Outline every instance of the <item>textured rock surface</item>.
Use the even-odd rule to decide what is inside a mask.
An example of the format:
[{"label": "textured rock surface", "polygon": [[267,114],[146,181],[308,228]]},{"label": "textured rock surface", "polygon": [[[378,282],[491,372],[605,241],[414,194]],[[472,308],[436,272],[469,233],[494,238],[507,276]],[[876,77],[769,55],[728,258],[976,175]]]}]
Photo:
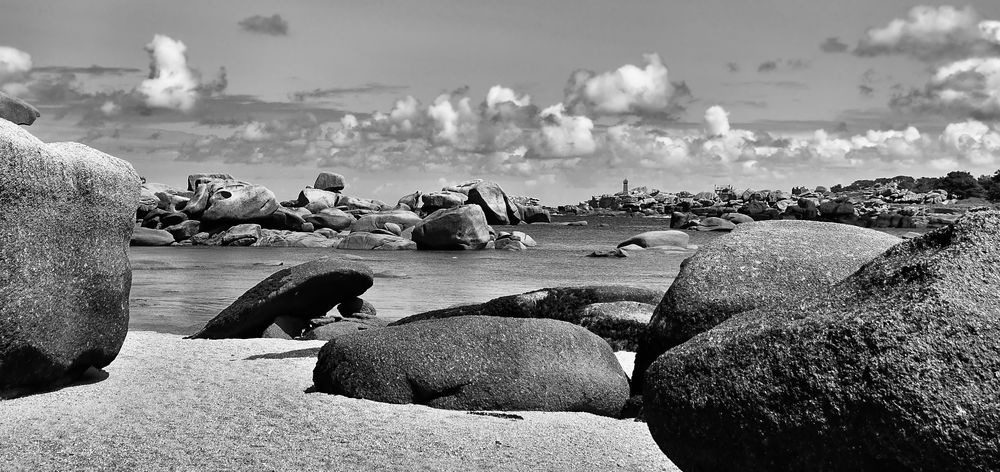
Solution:
[{"label": "textured rock surface", "polygon": [[664,230],[660,231],[650,231],[639,234],[620,243],[617,247],[622,247],[634,244],[643,248],[663,246],[668,246],[682,248],[687,248],[690,238],[688,234],[682,231],[676,230]]},{"label": "textured rock surface", "polygon": [[166,230],[162,230],[143,227],[135,227],[131,235],[130,241],[130,245],[135,246],[168,246],[175,242],[175,238],[173,234]]},{"label": "textured rock surface", "polygon": [[641,392],[644,371],[660,354],[738,313],[769,304],[793,303],[835,284],[855,271],[863,264],[902,240],[878,231],[833,223],[783,220],[739,224],[735,230],[704,245],[691,257],[683,262],[679,273],[655,312],[650,324],[647,341],[642,344],[637,354],[633,376],[633,393]]},{"label": "textured rock surface", "polygon": [[347,250],[413,250],[417,249],[416,243],[410,240],[397,236],[389,234],[380,234],[365,232],[354,232],[341,239],[336,249]]},{"label": "textured rock surface", "polygon": [[208,182],[214,180],[235,180],[233,176],[227,173],[198,173],[189,175],[187,180],[188,184],[187,190],[193,192],[197,190],[199,184]]},{"label": "textured rock surface", "polygon": [[477,183],[469,188],[468,193],[468,203],[478,205],[483,209],[488,224],[495,225],[515,225],[519,223],[521,219],[520,212],[516,205],[509,201],[508,197],[499,185],[493,182],[487,181],[483,181]]},{"label": "textured rock surface", "polygon": [[336,338],[321,349],[313,377],[318,391],[390,403],[416,403],[442,409],[579,411],[608,416],[618,416],[628,396],[628,381],[613,351],[603,340],[582,328],[561,321],[471,316],[428,321],[368,331]]},{"label": "textured rock surface", "polygon": [[131,284],[131,273],[127,251],[139,197],[140,180],[130,164],[78,143],[43,143],[12,122],[0,120],[0,258],[3,262],[0,277],[0,398],[28,390],[55,387],[91,367],[103,368],[116,357],[126,335],[128,324],[128,297]]},{"label": "textured rock surface", "polygon": [[334,192],[339,192],[345,188],[345,180],[343,175],[329,172],[321,172],[317,177],[314,184],[314,188]]},{"label": "textured rock surface", "polygon": [[[548,288],[526,293],[501,297],[479,304],[454,307],[417,314],[396,321],[391,325],[401,325],[423,320],[475,315],[516,318],[541,318],[561,320],[586,327],[605,339],[616,350],[633,350],[644,334],[649,321],[648,306],[655,306],[664,294],[656,290],[619,286],[585,286],[581,287],[570,287]],[[615,307],[622,316],[616,316],[608,303],[631,302],[639,304],[629,307],[623,305]]]},{"label": "textured rock surface", "polygon": [[278,209],[279,205],[273,192],[263,186],[251,184],[235,180],[213,180],[200,184],[184,211],[195,219],[203,221],[247,221],[267,217]]},{"label": "textured rock surface", "polygon": [[16,97],[0,92],[0,118],[19,125],[31,125],[40,116],[40,112],[32,105]]},{"label": "textured rock surface", "polygon": [[894,246],[843,281],[794,304],[779,304],[743,313],[667,352],[651,366],[645,396],[646,416],[653,437],[670,458],[685,471],[902,470],[955,471],[1000,469],[1000,314],[1000,212],[970,213],[955,225]]},{"label": "textured rock surface", "polygon": [[479,205],[464,205],[459,207],[438,210],[428,216],[415,226],[411,237],[420,249],[482,249],[490,239],[490,228],[486,221],[485,215]]},{"label": "textured rock surface", "polygon": [[350,228],[352,232],[370,232],[377,229],[387,229],[386,224],[392,223],[397,225],[402,229],[411,228],[423,220],[412,211],[398,210],[374,213],[365,215],[353,222]]},{"label": "textured rock surface", "polygon": [[243,338],[258,337],[280,315],[296,316],[307,320],[322,315],[342,301],[355,298],[373,285],[373,275],[371,269],[361,263],[331,258],[322,258],[276,272],[240,296],[236,301],[207,323],[205,327],[190,337],[195,338]]}]

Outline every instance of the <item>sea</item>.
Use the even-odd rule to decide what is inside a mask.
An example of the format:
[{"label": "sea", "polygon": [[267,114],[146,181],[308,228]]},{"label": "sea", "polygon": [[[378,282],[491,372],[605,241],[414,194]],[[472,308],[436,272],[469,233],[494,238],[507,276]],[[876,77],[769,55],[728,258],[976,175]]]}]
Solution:
[{"label": "sea", "polygon": [[587,221],[587,226],[567,226],[555,224],[537,224],[495,227],[500,231],[523,231],[537,241],[538,246],[524,251],[350,251],[322,248],[186,247],[131,247],[130,253],[133,275],[130,299],[130,329],[177,334],[192,334],[249,289],[276,271],[323,257],[337,257],[357,260],[370,266],[375,274],[374,285],[361,297],[374,305],[379,317],[394,320],[418,313],[457,305],[482,302],[498,297],[550,287],[594,285],[614,285],[644,287],[665,291],[679,272],[680,264],[699,247],[724,233],[689,231],[691,248],[684,250],[633,250],[628,258],[594,258],[585,256],[596,250],[614,249],[618,243],[645,231],[669,229],[669,219],[642,217],[594,217],[556,217],[555,222]]}]

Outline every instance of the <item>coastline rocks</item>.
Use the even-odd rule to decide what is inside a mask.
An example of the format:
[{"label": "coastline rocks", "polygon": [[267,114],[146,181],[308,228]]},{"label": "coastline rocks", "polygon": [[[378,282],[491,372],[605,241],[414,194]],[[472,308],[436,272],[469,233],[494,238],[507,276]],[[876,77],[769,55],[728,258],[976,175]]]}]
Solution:
[{"label": "coastline rocks", "polygon": [[345,187],[345,180],[343,175],[329,172],[321,172],[317,177],[313,186],[314,188],[327,191],[338,192],[342,191]]},{"label": "coastline rocks", "polygon": [[353,225],[356,220],[353,216],[341,210],[334,208],[322,209],[319,213],[308,215],[304,217],[305,221],[313,224],[315,228],[328,228],[337,231],[343,231],[349,229]]},{"label": "coastline rocks", "polygon": [[479,206],[470,204],[454,208],[438,210],[431,214],[414,226],[411,238],[417,245],[421,249],[449,250],[454,249],[482,249],[491,239],[490,228],[486,221],[485,215]]},{"label": "coastline rocks", "polygon": [[236,180],[232,175],[225,173],[198,173],[189,175],[187,179],[188,185],[187,190],[190,192],[195,192],[200,184],[207,183],[214,180]]},{"label": "coastline rocks", "polygon": [[352,232],[342,239],[336,249],[347,250],[413,250],[417,249],[417,244],[413,241],[391,234],[385,234],[365,232]]},{"label": "coastline rocks", "polygon": [[340,242],[340,237],[329,238],[323,234],[318,232],[298,232],[283,230],[270,230],[266,229],[261,231],[261,237],[251,246],[258,247],[299,247],[322,248],[336,248]]},{"label": "coastline rocks", "polygon": [[200,222],[197,220],[186,220],[178,224],[164,228],[164,230],[170,233],[173,237],[175,242],[187,240],[200,232]]},{"label": "coastline rocks", "polygon": [[168,246],[175,242],[175,238],[173,234],[165,230],[136,226],[133,230],[129,244],[132,246]]},{"label": "coastline rocks", "polygon": [[397,225],[401,230],[414,226],[422,221],[418,215],[410,211],[400,210],[392,210],[364,215],[351,224],[350,229],[353,232],[370,232],[376,230],[384,230],[388,229],[386,225],[391,223]]},{"label": "coastline rocks", "polygon": [[467,195],[462,193],[449,191],[441,191],[420,195],[419,198],[422,203],[422,207],[425,212],[433,212],[439,209],[455,208],[464,205],[468,199]]},{"label": "coastline rocks", "polygon": [[313,376],[316,389],[322,392],[397,404],[415,403],[443,409],[518,411],[574,411],[614,417],[619,415],[628,397],[628,380],[612,350],[603,340],[582,328],[561,321],[467,316],[371,330],[336,338],[321,349]]},{"label": "coastline rocks", "polygon": [[222,245],[227,246],[251,246],[260,239],[262,232],[261,226],[257,224],[240,224],[230,228],[223,233],[222,240]]},{"label": "coastline rocks", "polygon": [[967,213],[957,224],[893,246],[837,285],[794,303],[773,305],[736,316],[664,354],[651,366],[645,396],[646,416],[652,437],[677,466],[685,471],[902,470],[964,471],[1000,469],[1000,403],[1000,326],[997,322],[1000,304],[996,289],[1000,274],[1000,212]]},{"label": "coastline rocks", "polygon": [[901,240],[881,232],[841,224],[788,220],[739,224],[735,230],[704,245],[691,257],[683,262],[679,273],[658,306],[649,326],[648,337],[637,353],[633,377],[633,392],[638,392],[643,382],[643,371],[662,353],[740,312],[773,304],[796,303],[805,296],[826,290],[855,271],[862,265]]},{"label": "coastline rocks", "polygon": [[315,340],[328,341],[352,334],[368,330],[383,328],[385,323],[381,320],[369,319],[345,319],[334,322],[321,325],[308,330],[296,339],[301,340]]},{"label": "coastline rocks", "polygon": [[[618,351],[630,346],[632,351],[645,334],[649,320],[649,316],[637,315],[640,305],[656,306],[664,294],[660,291],[624,286],[584,286],[550,288],[493,299],[484,303],[447,308],[414,315],[396,321],[391,325],[401,325],[425,320],[477,315],[514,318],[538,318],[553,319],[593,328],[593,331]],[[632,302],[638,305],[616,305],[613,311],[609,303]],[[613,316],[616,312],[622,316]]]},{"label": "coastline rocks", "polygon": [[551,223],[551,216],[548,210],[545,209],[540,206],[518,206],[522,219],[526,223]]},{"label": "coastline rocks", "polygon": [[699,221],[699,222],[696,228],[699,231],[731,231],[736,228],[736,224],[726,219],[719,217],[708,217]]},{"label": "coastline rocks", "polygon": [[360,298],[353,298],[355,299],[346,300],[342,302],[337,306],[337,310],[340,315],[346,318],[359,318],[364,319],[376,317],[377,313],[375,307],[367,301]]},{"label": "coastline rocks", "polygon": [[32,125],[37,118],[40,117],[40,112],[33,106],[27,102],[11,95],[0,92],[0,119],[6,120],[18,125]]},{"label": "coastline rocks", "polygon": [[468,190],[468,203],[479,205],[485,213],[487,224],[494,225],[515,225],[519,223],[521,219],[520,213],[516,205],[512,204],[500,186],[494,182],[486,181],[482,181],[470,186]]},{"label": "coastline rocks", "polygon": [[402,197],[398,200],[396,208],[401,209],[408,209],[415,212],[419,212],[423,206],[422,197],[423,193],[419,191],[413,193]]},{"label": "coastline rocks", "polygon": [[663,246],[668,246],[686,249],[690,238],[688,234],[677,230],[663,230],[661,231],[650,231],[634,236],[619,244],[618,248],[633,244],[645,248]]},{"label": "coastline rocks", "polygon": [[0,305],[0,398],[8,398],[44,389],[58,388],[72,381],[89,368],[103,368],[116,359],[128,329],[131,273],[127,250],[139,200],[140,178],[129,163],[78,143],[44,143],[11,121],[0,120],[0,200],[5,205],[0,215],[0,289],[3,293]]},{"label": "coastline rocks", "polygon": [[363,293],[374,284],[371,268],[357,262],[328,258],[323,258],[278,271],[259,283],[242,295],[232,304],[207,323],[199,332],[189,337],[210,339],[259,337],[265,328],[271,325],[278,316],[286,315],[298,317],[307,320],[324,314],[341,301],[352,299]]},{"label": "coastline rocks", "polygon": [[205,183],[199,184],[195,193],[191,200],[184,208],[184,212],[193,218],[203,221],[245,221],[267,217],[276,211],[279,207],[275,195],[268,189],[259,185],[250,184],[234,180],[212,180]]},{"label": "coastline rocks", "polygon": [[602,258],[614,257],[618,258],[622,258],[629,257],[629,253],[625,249],[621,248],[614,248],[616,249],[605,250],[601,250],[595,251],[587,255],[587,257]]},{"label": "coastline rocks", "polygon": [[301,191],[297,199],[297,206],[306,208],[309,212],[314,214],[328,208],[336,208],[339,204],[341,197],[339,193],[332,192],[324,190],[311,188],[306,188]]}]

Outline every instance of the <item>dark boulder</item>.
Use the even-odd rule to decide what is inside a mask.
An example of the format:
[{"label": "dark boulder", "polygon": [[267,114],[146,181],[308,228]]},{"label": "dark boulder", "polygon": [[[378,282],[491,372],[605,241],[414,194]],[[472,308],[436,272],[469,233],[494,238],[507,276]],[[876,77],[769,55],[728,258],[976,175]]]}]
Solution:
[{"label": "dark boulder", "polygon": [[4,202],[0,218],[0,327],[0,399],[43,389],[55,388],[73,380],[89,368],[104,368],[116,358],[128,331],[131,273],[127,251],[139,198],[140,178],[129,163],[78,143],[43,143],[13,122],[0,119],[0,202]]},{"label": "dark boulder", "polygon": [[335,208],[323,209],[318,213],[305,216],[305,221],[313,224],[315,228],[328,228],[337,231],[343,231],[350,228],[356,220],[355,217],[341,210]]},{"label": "dark boulder", "polygon": [[805,297],[824,290],[856,271],[860,266],[901,240],[881,232],[841,224],[788,220],[739,224],[731,233],[704,244],[694,255],[683,262],[679,273],[658,306],[649,327],[649,336],[637,353],[633,377],[633,392],[638,393],[643,381],[643,372],[660,354],[738,313],[769,304],[795,303]]},{"label": "dark boulder", "polygon": [[969,213],[954,225],[895,245],[843,281],[793,303],[779,304],[743,313],[665,353],[652,365],[644,395],[645,413],[653,438],[678,467],[686,471],[798,471],[803,470],[900,471],[972,471],[1000,470],[1000,325],[997,321],[1000,305],[996,292],[1000,275],[1000,212]]},{"label": "dark boulder", "polygon": [[336,192],[342,191],[345,187],[345,181],[344,176],[336,173],[326,172],[321,172],[317,177],[313,186],[314,188],[327,191]]},{"label": "dark boulder", "polygon": [[411,238],[420,249],[435,249],[439,250],[462,249],[482,249],[491,240],[490,229],[485,216],[480,206],[471,204],[458,207],[438,210],[431,214],[414,226]]},{"label": "dark boulder", "polygon": [[468,203],[478,205],[483,209],[488,224],[493,225],[517,225],[521,220],[521,216],[517,206],[512,203],[499,185],[493,182],[487,181],[483,181],[477,183],[469,188],[468,193]]},{"label": "dark boulder", "polygon": [[551,223],[551,216],[548,210],[540,206],[530,206],[518,206],[521,213],[522,220],[526,223]]},{"label": "dark boulder", "polygon": [[354,299],[373,285],[373,275],[370,268],[358,262],[329,258],[323,258],[278,271],[259,283],[242,295],[232,304],[211,320],[197,333],[189,337],[214,339],[227,338],[257,338],[278,316],[286,315],[309,319],[321,316],[342,301]]},{"label": "dark boulder", "polygon": [[[646,310],[645,306],[653,307],[663,296],[662,292],[648,289],[620,286],[584,286],[548,288],[516,295],[504,296],[479,304],[454,307],[431,311],[400,319],[391,325],[400,325],[426,320],[475,315],[516,318],[537,318],[554,319],[584,326],[603,338],[616,350],[634,350],[644,335],[653,309]],[[616,305],[622,302],[629,302],[635,305]]]},{"label": "dark boulder", "polygon": [[343,301],[336,307],[341,316],[348,318],[374,318],[377,314],[375,307],[367,301],[360,298],[355,298]]},{"label": "dark boulder", "polygon": [[31,125],[40,116],[40,112],[33,106],[27,102],[11,95],[0,92],[0,119],[9,121],[19,125]]},{"label": "dark boulder", "polygon": [[628,381],[616,357],[605,341],[581,327],[555,320],[501,318],[477,316],[465,316],[370,330],[336,338],[321,349],[313,377],[316,389],[322,392],[397,404],[414,403],[442,409],[520,411],[575,411],[618,417],[628,397]]}]

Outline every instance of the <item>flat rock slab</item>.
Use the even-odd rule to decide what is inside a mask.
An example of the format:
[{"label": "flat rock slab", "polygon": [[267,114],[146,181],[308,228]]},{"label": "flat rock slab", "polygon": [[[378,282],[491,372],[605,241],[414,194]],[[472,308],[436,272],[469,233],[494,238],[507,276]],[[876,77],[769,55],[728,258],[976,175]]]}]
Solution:
[{"label": "flat rock slab", "polygon": [[628,380],[612,350],[601,338],[578,326],[554,320],[464,316],[364,331],[336,338],[322,348],[313,374],[317,391],[390,403],[415,403],[443,409],[478,410],[499,410],[576,411],[618,417],[628,397]]},{"label": "flat rock slab", "polygon": [[257,337],[281,315],[297,316],[306,320],[320,317],[340,302],[356,298],[373,285],[373,274],[370,268],[362,263],[332,258],[323,258],[278,271],[243,294],[236,301],[207,323],[205,327],[190,338],[246,338]]}]

